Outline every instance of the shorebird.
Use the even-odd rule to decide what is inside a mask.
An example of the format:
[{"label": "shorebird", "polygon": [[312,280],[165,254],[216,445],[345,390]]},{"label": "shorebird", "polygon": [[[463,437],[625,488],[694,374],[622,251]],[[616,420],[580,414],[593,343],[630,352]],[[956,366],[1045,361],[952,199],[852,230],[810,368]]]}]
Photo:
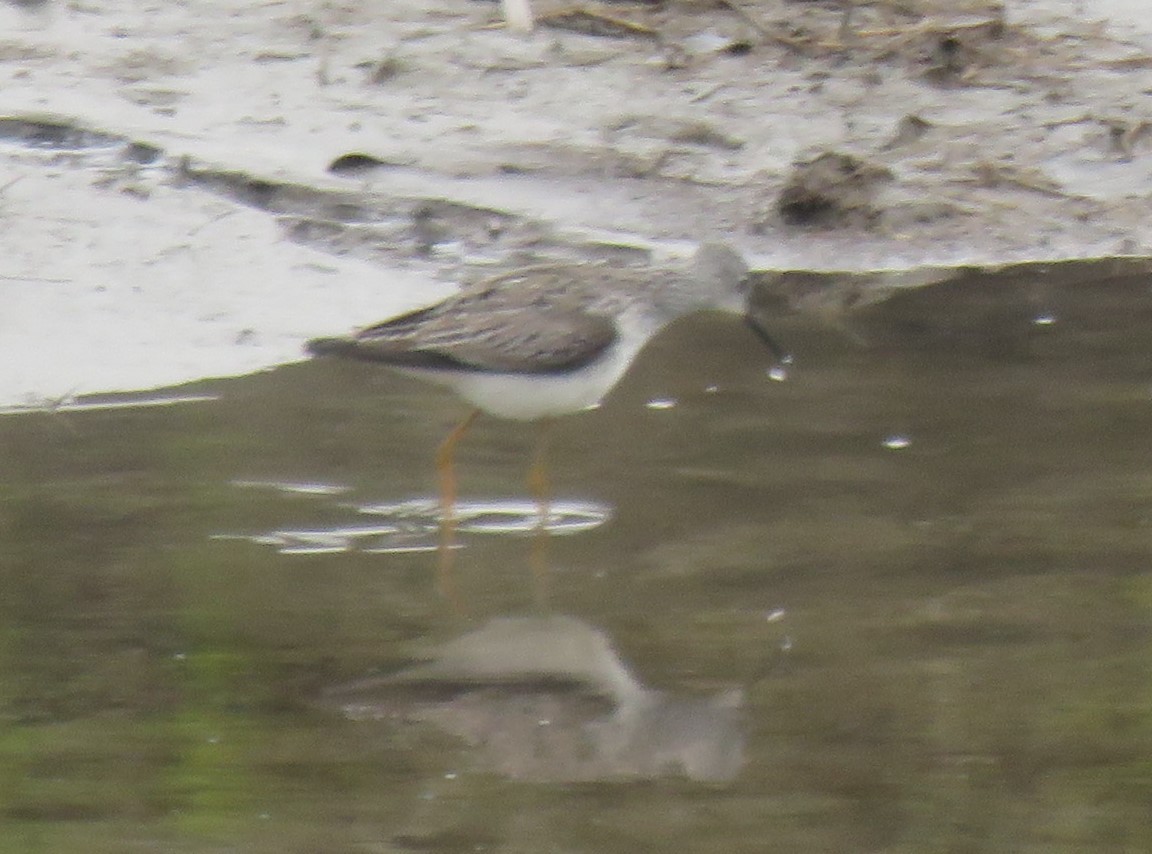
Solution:
[{"label": "shorebird", "polygon": [[[670,322],[696,311],[717,310],[741,315],[781,362],[789,361],[750,311],[749,269],[738,252],[726,245],[708,243],[698,248],[687,271],[615,268],[602,264],[533,266],[501,274],[469,286],[441,302],[362,329],[347,336],[312,339],[306,346],[311,355],[333,355],[383,364],[451,388],[474,407],[446,438],[437,453],[441,508],[441,588],[448,587],[457,485],[453,464],[456,447],[482,411],[502,418],[549,423],[552,418],[594,407],[616,385],[643,346]],[[540,531],[546,531],[548,498],[543,433],[527,481],[540,506]]]}]

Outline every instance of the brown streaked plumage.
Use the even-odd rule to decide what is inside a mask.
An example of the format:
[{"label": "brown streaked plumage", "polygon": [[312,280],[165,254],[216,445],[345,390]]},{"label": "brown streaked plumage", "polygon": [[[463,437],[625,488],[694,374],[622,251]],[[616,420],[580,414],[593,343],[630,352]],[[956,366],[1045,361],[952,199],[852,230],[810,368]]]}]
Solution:
[{"label": "brown streaked plumage", "polygon": [[[739,254],[727,246],[707,243],[699,249],[689,270],[644,270],[595,264],[529,267],[482,281],[438,303],[364,328],[346,337],[312,339],[307,346],[312,355],[331,355],[376,362],[449,386],[479,409],[507,418],[542,421],[593,406],[616,384],[645,343],[671,321],[698,310],[718,310],[748,315],[748,269]],[[441,584],[447,586],[456,490],[453,462],[455,447],[476,417],[475,410],[444,442],[438,455],[442,502]],[[541,527],[546,526],[548,489],[539,455],[529,478],[541,507]],[[751,326],[780,355],[769,337],[750,319]]]}]

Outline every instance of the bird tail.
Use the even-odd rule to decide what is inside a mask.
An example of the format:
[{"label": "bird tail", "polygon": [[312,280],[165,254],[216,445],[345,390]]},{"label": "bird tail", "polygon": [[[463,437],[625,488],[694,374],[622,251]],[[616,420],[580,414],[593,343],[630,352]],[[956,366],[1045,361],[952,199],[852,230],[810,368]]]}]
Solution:
[{"label": "bird tail", "polygon": [[327,337],[311,339],[304,345],[307,353],[313,356],[349,356],[355,352],[357,344],[354,338],[344,337]]}]

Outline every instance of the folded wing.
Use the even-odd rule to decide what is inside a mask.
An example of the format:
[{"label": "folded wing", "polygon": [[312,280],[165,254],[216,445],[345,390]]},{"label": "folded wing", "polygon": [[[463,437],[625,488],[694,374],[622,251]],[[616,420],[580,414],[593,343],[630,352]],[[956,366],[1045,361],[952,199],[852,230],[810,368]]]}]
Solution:
[{"label": "folded wing", "polygon": [[505,302],[488,295],[488,299],[458,298],[371,326],[347,337],[314,339],[308,343],[308,351],[315,355],[335,355],[411,368],[533,374],[561,373],[576,370],[592,362],[616,341],[617,331],[610,319],[571,307]]}]

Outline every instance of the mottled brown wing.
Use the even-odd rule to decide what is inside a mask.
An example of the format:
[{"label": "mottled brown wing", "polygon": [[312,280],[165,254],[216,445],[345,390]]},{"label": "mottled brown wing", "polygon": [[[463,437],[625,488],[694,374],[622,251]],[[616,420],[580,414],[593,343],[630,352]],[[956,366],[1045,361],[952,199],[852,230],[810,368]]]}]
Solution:
[{"label": "mottled brown wing", "polygon": [[455,326],[450,330],[426,330],[432,334],[422,341],[422,348],[447,357],[460,366],[482,371],[533,374],[561,373],[581,368],[598,358],[617,338],[614,322],[605,317],[572,310],[549,309],[537,310],[508,311],[471,318],[467,329]]},{"label": "mottled brown wing", "polygon": [[577,369],[593,361],[616,340],[616,328],[608,318],[569,308],[550,307],[537,304],[527,306],[492,299],[482,300],[456,299],[369,327],[348,338],[318,339],[308,343],[312,354],[331,354],[407,367],[533,374],[561,373]]},{"label": "mottled brown wing", "polygon": [[352,335],[311,339],[304,345],[307,352],[314,356],[338,356],[346,358],[389,363],[403,363],[413,348],[414,338],[418,334],[421,323],[435,317],[439,307],[433,306],[420,309],[358,331]]}]

